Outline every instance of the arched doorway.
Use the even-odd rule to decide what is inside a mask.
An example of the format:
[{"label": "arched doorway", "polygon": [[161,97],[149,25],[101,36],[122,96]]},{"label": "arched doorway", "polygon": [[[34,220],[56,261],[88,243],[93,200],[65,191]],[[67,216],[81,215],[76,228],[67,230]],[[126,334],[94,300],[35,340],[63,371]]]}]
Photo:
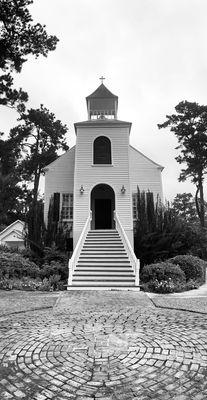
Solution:
[{"label": "arched doorway", "polygon": [[92,189],[91,194],[91,199],[92,221],[92,229],[114,229],[113,212],[115,209],[115,195],[113,189],[109,185],[103,184],[98,184]]}]

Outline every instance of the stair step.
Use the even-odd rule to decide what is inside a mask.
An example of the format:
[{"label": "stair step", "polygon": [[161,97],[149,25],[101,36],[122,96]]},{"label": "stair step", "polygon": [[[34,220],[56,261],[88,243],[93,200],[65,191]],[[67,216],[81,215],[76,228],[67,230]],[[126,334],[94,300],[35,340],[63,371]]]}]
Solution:
[{"label": "stair step", "polygon": [[117,233],[119,232],[115,229],[96,229],[94,230],[92,229],[87,232],[89,233]]},{"label": "stair step", "polygon": [[97,251],[87,251],[87,252],[82,250],[80,254],[80,257],[84,257],[86,258],[90,257],[107,258],[111,258],[115,259],[120,258],[128,258],[128,256],[126,252],[122,252],[118,251],[114,252],[108,251],[107,253],[104,251],[101,252]]},{"label": "stair step", "polygon": [[94,231],[92,232],[88,232],[87,236],[102,237],[108,236],[112,237],[116,237],[116,236],[120,237],[119,233],[117,232],[101,232],[95,233]]},{"label": "stair step", "polygon": [[113,288],[119,289],[121,287],[126,290],[135,287],[135,275],[128,256],[121,238],[117,230],[90,230],[88,233],[84,243],[73,275],[71,288],[77,288],[81,290],[89,288],[99,288],[103,290]]},{"label": "stair step", "polygon": [[84,247],[81,252],[81,254],[87,252],[87,253],[92,251],[93,252],[98,252],[100,254],[104,254],[108,255],[113,254],[119,255],[119,254],[123,255],[122,254],[126,255],[127,254],[125,250],[124,249],[124,248],[119,249],[115,248],[103,248],[101,249],[87,248]]},{"label": "stair step", "polygon": [[88,277],[92,275],[94,277],[103,277],[116,279],[117,278],[126,278],[126,279],[130,278],[134,278],[134,275],[132,271],[131,272],[127,271],[125,273],[121,272],[117,272],[111,271],[112,272],[106,271],[76,271],[73,276],[75,278],[83,277]]},{"label": "stair step", "polygon": [[89,246],[94,248],[94,249],[106,247],[112,248],[110,247],[119,248],[124,248],[123,244],[122,243],[122,242],[117,243],[113,242],[104,242],[100,243],[96,242],[98,243],[92,242],[85,242],[84,245],[84,247]]},{"label": "stair step", "polygon": [[79,284],[75,283],[77,284],[72,285],[68,285],[67,288],[68,291],[88,291],[92,290],[99,291],[134,291],[132,292],[141,290],[140,289],[139,286],[134,286],[136,285],[132,284],[131,283],[126,285],[121,283],[112,286],[111,284],[107,285],[108,284],[101,285],[103,284],[97,284],[89,285],[87,282],[87,285]]},{"label": "stair step", "polygon": [[92,268],[94,267],[89,268],[83,267],[79,267],[75,270],[74,274],[81,272],[87,273],[88,272],[92,273],[99,272],[106,274],[110,273],[117,274],[124,274],[128,273],[130,274],[134,274],[134,272],[132,268],[122,268],[124,267],[118,268],[106,268],[100,267]]},{"label": "stair step", "polygon": [[84,263],[101,263],[99,264],[106,263],[112,263],[114,264],[119,263],[123,263],[130,264],[130,262],[128,258],[124,259],[125,258],[113,259],[108,258],[103,259],[91,258],[79,258],[79,262]]},{"label": "stair step", "polygon": [[109,257],[102,255],[103,256],[99,256],[96,254],[93,256],[80,255],[79,260],[84,261],[90,261],[94,262],[95,261],[102,262],[109,261],[116,262],[123,261],[127,261],[129,260],[127,256],[123,257],[125,256],[121,257],[120,255],[117,255],[117,257],[107,256]]},{"label": "stair step", "polygon": [[84,276],[82,277],[77,277],[73,278],[73,282],[83,282],[81,281],[89,282],[95,282],[93,281],[100,282],[134,282],[135,280],[135,278],[133,277],[114,277],[114,280],[113,277],[105,276],[101,277],[97,276],[95,276],[94,275],[93,280],[91,276]]},{"label": "stair step", "polygon": [[95,262],[91,262],[85,261],[87,262],[79,261],[78,260],[77,267],[84,266],[89,266],[100,267],[98,266],[107,267],[111,267],[118,266],[122,267],[123,266],[128,267],[130,266],[130,262],[129,261],[117,262],[119,263],[105,262],[107,261],[100,263],[102,262],[93,261]]},{"label": "stair step", "polygon": [[117,239],[121,240],[120,236],[118,235],[94,235],[90,234],[92,235],[87,235],[87,237],[85,238],[93,240],[94,239],[99,239],[103,240],[108,239]]},{"label": "stair step", "polygon": [[87,239],[85,240],[85,244],[103,245],[104,243],[104,245],[107,244],[118,244],[118,245],[122,244],[122,241],[120,239],[114,240],[93,240],[95,239],[91,240]]}]

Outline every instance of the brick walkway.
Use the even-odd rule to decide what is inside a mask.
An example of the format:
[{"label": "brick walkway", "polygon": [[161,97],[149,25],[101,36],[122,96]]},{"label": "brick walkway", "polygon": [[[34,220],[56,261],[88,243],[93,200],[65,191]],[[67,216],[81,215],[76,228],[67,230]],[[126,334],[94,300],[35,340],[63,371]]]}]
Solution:
[{"label": "brick walkway", "polygon": [[62,294],[53,309],[34,311],[10,315],[5,315],[0,318],[0,399],[53,400],[79,399],[124,400],[169,400],[203,400],[207,399],[207,315],[189,312],[155,308],[145,294],[132,292],[72,292]]}]

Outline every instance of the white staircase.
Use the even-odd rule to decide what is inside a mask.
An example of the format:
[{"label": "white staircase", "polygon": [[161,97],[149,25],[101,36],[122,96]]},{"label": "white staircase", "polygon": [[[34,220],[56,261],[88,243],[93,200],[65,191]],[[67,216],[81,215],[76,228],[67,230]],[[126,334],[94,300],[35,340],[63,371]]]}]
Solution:
[{"label": "white staircase", "polygon": [[127,250],[127,246],[124,245],[124,241],[117,230],[89,230],[86,234],[82,242],[78,256],[77,255],[73,271],[69,273],[69,281],[68,290],[87,289],[138,289],[134,269]]}]

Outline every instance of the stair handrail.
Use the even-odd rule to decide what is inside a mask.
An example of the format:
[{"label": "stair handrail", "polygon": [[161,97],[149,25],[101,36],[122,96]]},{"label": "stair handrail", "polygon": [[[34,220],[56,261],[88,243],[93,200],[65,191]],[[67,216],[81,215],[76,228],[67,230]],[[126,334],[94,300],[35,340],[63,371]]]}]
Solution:
[{"label": "stair handrail", "polygon": [[82,247],[88,232],[90,229],[90,225],[92,218],[92,212],[91,209],[88,217],[85,223],[84,227],[78,240],[77,244],[75,248],[72,256],[69,260],[69,268],[68,285],[70,286],[72,285],[72,281],[74,270],[78,260]]},{"label": "stair handrail", "polygon": [[127,253],[129,257],[133,270],[135,274],[135,286],[139,286],[139,274],[140,264],[140,260],[136,258],[134,251],[126,234],[126,233],[123,228],[118,215],[116,211],[114,211],[114,219],[116,223],[116,228],[121,237],[121,238],[125,245]]}]

